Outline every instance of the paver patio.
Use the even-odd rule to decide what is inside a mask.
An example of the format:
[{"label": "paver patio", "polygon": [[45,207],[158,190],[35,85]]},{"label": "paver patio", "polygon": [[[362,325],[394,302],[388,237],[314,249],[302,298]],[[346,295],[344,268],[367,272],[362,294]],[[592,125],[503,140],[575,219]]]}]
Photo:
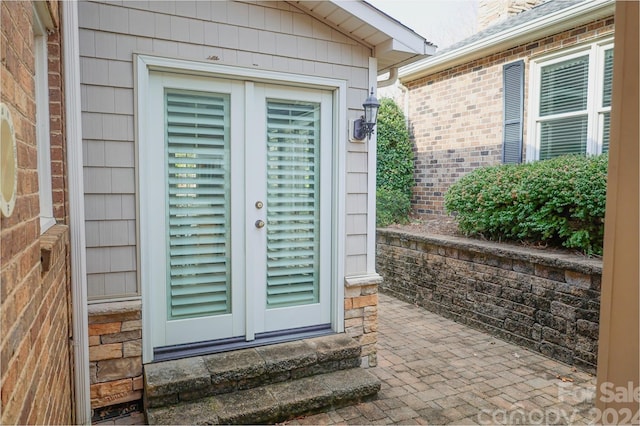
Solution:
[{"label": "paver patio", "polygon": [[378,342],[378,366],[371,371],[382,380],[382,388],[376,400],[349,407],[294,420],[287,424],[582,424],[589,422],[595,391],[595,377],[587,373],[442,317],[384,294],[380,294]]},{"label": "paver patio", "polygon": [[[379,306],[378,367],[369,370],[382,380],[382,388],[376,400],[286,422],[291,425],[322,424],[559,424],[589,424],[594,397],[596,378],[587,373],[442,317],[384,294],[380,294]],[[140,424],[141,416],[107,422],[113,424]]]}]

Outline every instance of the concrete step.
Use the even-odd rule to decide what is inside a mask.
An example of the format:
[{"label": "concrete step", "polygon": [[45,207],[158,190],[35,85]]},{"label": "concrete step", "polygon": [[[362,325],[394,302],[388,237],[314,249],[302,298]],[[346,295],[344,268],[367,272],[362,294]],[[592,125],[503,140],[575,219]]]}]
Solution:
[{"label": "concrete step", "polygon": [[196,401],[163,407],[147,409],[147,420],[149,425],[158,424],[263,424],[281,422],[300,416],[319,412],[370,399],[376,395],[380,388],[380,381],[364,369],[353,368],[347,370],[337,371],[291,380],[209,397]]},{"label": "concrete step", "polygon": [[343,334],[336,334],[297,341],[241,350],[149,364],[144,367],[145,408],[161,407],[211,396],[259,387],[264,385],[288,381],[320,374],[359,367],[361,348],[351,338]]}]

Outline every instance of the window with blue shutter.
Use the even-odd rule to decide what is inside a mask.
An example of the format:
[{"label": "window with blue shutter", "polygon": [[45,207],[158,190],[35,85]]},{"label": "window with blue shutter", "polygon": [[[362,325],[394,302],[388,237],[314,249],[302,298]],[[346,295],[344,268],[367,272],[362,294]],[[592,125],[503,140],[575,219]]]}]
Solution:
[{"label": "window with blue shutter", "polygon": [[502,163],[520,163],[522,159],[523,131],[523,113],[524,91],[524,62],[521,60],[503,66],[503,138]]}]

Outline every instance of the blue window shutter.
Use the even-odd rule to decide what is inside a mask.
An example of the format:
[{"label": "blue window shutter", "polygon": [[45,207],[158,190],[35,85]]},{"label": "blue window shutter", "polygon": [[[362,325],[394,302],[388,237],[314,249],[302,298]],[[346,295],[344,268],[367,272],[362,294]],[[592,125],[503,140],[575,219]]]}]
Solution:
[{"label": "blue window shutter", "polygon": [[503,66],[503,139],[502,162],[512,164],[521,163],[522,159],[523,131],[524,78],[524,62],[521,60]]}]

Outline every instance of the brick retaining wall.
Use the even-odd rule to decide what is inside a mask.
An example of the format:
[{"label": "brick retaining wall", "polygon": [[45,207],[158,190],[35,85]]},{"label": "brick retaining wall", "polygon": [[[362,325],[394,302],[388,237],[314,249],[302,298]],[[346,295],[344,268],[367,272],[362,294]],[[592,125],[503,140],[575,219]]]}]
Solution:
[{"label": "brick retaining wall", "polygon": [[397,230],[383,229],[377,233],[377,269],[384,279],[380,290],[406,301],[420,305],[431,311],[580,368],[593,373],[596,369],[602,261],[580,256],[454,237],[414,235]]}]

